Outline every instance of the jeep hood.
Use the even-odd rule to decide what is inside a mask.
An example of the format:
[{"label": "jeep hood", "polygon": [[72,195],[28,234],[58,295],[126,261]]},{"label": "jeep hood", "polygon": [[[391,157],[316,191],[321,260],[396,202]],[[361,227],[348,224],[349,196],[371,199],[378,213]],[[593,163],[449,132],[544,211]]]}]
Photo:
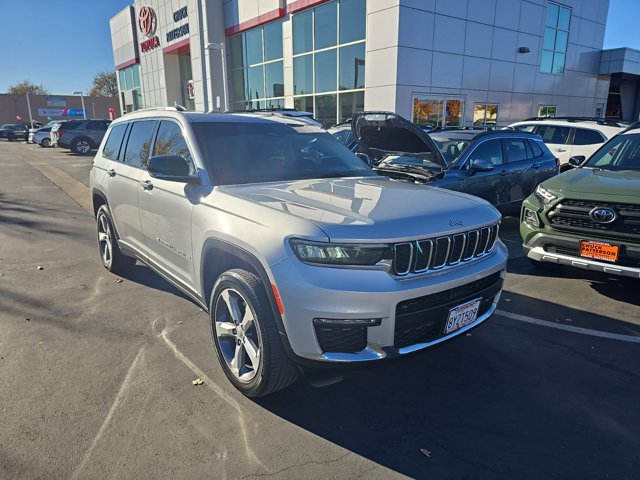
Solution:
[{"label": "jeep hood", "polygon": [[226,186],[218,187],[221,191],[288,215],[292,215],[312,222],[326,233],[330,240],[392,242],[451,233],[497,222],[501,217],[495,208],[483,200],[468,195],[438,188],[395,181],[382,177],[302,180],[293,182]]},{"label": "jeep hood", "polygon": [[360,151],[364,153],[369,149],[381,150],[391,153],[431,153],[434,160],[443,168],[448,167],[441,153],[431,138],[422,130],[404,118],[394,113],[388,112],[361,112],[353,115],[351,126],[353,135],[357,139]]},{"label": "jeep hood", "polygon": [[[616,197],[632,197],[634,203],[639,202],[638,197],[638,192],[640,192],[640,171],[615,171],[599,170],[588,168],[576,168],[552,178],[544,182],[544,187],[561,194],[562,196],[569,197],[573,195],[594,195],[610,197],[611,201]],[[603,200],[601,197],[597,200]]]}]

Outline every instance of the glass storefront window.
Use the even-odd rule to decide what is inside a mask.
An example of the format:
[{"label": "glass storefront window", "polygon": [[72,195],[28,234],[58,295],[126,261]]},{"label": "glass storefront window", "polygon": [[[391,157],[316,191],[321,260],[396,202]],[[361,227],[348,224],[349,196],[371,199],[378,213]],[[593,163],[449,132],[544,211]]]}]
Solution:
[{"label": "glass storefront window", "polygon": [[297,110],[312,113],[314,112],[313,99],[315,98],[312,96],[307,96],[303,97],[296,97],[294,100],[294,108]]},{"label": "glass storefront window", "polygon": [[313,23],[312,10],[310,10],[293,16],[293,54],[298,54],[312,51],[313,47],[313,43],[312,35],[313,29],[312,27]]},{"label": "glass storefront window", "polygon": [[[313,112],[315,117],[327,126],[335,123],[337,119],[350,118],[357,109],[364,110],[365,59],[366,0],[336,0],[293,15],[293,43],[294,49],[293,68],[295,104],[297,109]],[[313,94],[316,97],[305,97]]]},{"label": "glass storefront window", "polygon": [[338,122],[345,121],[353,117],[354,113],[364,110],[364,94],[363,90],[358,92],[342,93],[339,94],[339,115]]},{"label": "glass storefront window", "polygon": [[473,121],[473,125],[478,126],[496,126],[497,122],[499,104],[475,104],[474,109]]},{"label": "glass storefront window", "polygon": [[282,23],[279,21],[264,26],[264,49],[265,61],[272,61],[283,57],[283,42]]},{"label": "glass storefront window", "polygon": [[329,95],[317,95],[315,98],[316,105],[315,114],[316,119],[324,125],[330,126],[336,124],[337,98],[337,94],[331,94]]},{"label": "glass storefront window", "polygon": [[257,66],[251,67],[248,70],[248,91],[249,93],[248,98],[251,100],[255,100],[260,99],[265,97],[264,78],[263,68],[262,64]]},{"label": "glass storefront window", "polygon": [[266,64],[265,65],[266,88],[265,97],[284,97],[284,86],[283,61],[278,61]]},{"label": "glass storefront window", "polygon": [[293,58],[294,80],[294,95],[310,94],[313,93],[313,55],[310,54]]},{"label": "glass storefront window", "polygon": [[241,69],[232,72],[232,90],[233,94],[232,101],[235,102],[245,101],[246,95],[245,70]]},{"label": "glass storefront window", "polygon": [[553,105],[541,105],[539,106],[538,115],[540,117],[555,117],[557,112],[557,106]]},{"label": "glass storefront window", "polygon": [[314,41],[315,39],[314,49],[318,50],[330,47],[335,46],[337,42],[337,3],[330,3],[315,9],[314,26]]},{"label": "glass storefront window", "polygon": [[428,125],[434,127],[443,125],[443,117],[444,101],[441,99],[423,99],[414,97],[413,102],[413,122],[422,125]]},{"label": "glass storefront window", "polygon": [[339,67],[340,75],[339,90],[363,89],[365,84],[364,80],[365,74],[365,43],[360,43],[340,48],[340,62]]},{"label": "glass storefront window", "polygon": [[245,55],[244,54],[244,35],[236,35],[229,40],[231,61],[231,68],[232,70],[240,68],[243,68]]},{"label": "glass storefront window", "polygon": [[133,78],[133,87],[135,88],[139,88],[140,86],[140,81],[139,66],[140,65],[136,64],[132,66]]},{"label": "glass storefront window", "polygon": [[328,92],[337,90],[336,85],[337,64],[336,55],[336,49],[320,52],[315,54],[315,92]]},{"label": "glass storefront window", "polygon": [[247,65],[254,65],[263,62],[263,53],[262,32],[262,28],[250,30],[245,33],[246,53],[246,61]]},{"label": "glass storefront window", "polygon": [[463,111],[464,103],[462,100],[452,99],[447,99],[446,108],[445,125],[450,126],[458,126],[462,125]]},{"label": "glass storefront window", "polygon": [[543,40],[543,48],[540,67],[540,71],[544,73],[563,74],[565,66],[571,15],[571,9],[550,2],[547,7],[547,14]]},{"label": "glass storefront window", "polygon": [[341,0],[340,5],[340,28],[339,39],[340,43],[348,43],[365,39],[366,23],[366,4],[365,0]]},{"label": "glass storefront window", "polygon": [[[284,79],[283,60],[282,21],[278,20],[269,24],[250,30],[230,38],[231,62],[231,78],[232,98],[234,110],[265,108],[284,104]],[[312,82],[311,72],[310,81]]]}]

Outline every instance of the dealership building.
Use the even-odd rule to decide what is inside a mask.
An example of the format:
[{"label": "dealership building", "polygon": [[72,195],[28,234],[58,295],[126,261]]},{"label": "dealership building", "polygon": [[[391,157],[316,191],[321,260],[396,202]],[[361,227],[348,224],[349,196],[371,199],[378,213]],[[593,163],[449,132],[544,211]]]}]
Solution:
[{"label": "dealership building", "polygon": [[217,111],[283,107],[309,111],[326,125],[337,123],[364,109],[394,111],[419,123],[462,125],[485,123],[503,125],[532,116],[610,116],[628,120],[638,119],[639,104],[640,52],[629,49],[602,50],[610,0],[188,0],[137,0],[112,18],[110,23],[122,112],[178,104],[195,111]]}]

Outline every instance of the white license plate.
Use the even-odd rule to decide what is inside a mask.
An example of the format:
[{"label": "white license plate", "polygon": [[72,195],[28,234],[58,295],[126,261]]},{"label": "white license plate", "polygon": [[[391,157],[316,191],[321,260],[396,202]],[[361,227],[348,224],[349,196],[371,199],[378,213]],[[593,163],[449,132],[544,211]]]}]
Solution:
[{"label": "white license plate", "polygon": [[481,301],[481,299],[477,299],[455,307],[450,310],[446,326],[444,332],[446,334],[453,332],[474,322],[477,318],[478,313]]}]

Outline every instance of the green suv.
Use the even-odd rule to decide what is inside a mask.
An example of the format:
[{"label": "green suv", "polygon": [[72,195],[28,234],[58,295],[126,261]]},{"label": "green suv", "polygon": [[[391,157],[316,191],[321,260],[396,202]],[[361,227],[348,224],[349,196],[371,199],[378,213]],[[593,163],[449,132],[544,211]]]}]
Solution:
[{"label": "green suv", "polygon": [[566,265],[628,277],[640,278],[640,122],[608,141],[586,161],[581,157],[571,157],[570,162],[575,168],[541,183],[522,204],[520,228],[525,255],[537,265],[548,263]]}]

